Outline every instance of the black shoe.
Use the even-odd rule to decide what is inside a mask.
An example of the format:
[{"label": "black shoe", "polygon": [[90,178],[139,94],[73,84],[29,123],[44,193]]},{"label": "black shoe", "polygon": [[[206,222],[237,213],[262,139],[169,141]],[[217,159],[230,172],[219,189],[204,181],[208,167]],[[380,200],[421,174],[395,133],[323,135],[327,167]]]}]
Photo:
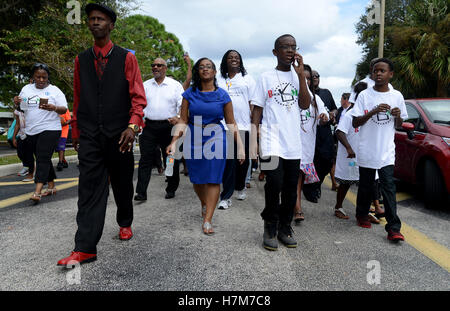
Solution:
[{"label": "black shoe", "polygon": [[297,243],[295,239],[293,237],[293,232],[294,234],[292,227],[289,225],[280,224],[279,228],[278,229],[278,233],[277,237],[286,247],[291,248],[295,248],[297,247]]},{"label": "black shoe", "polygon": [[134,198],[134,200],[139,201],[146,201],[147,199],[146,195],[140,194],[137,193]]},{"label": "black shoe", "polygon": [[267,222],[269,221],[264,221],[264,228],[263,243],[263,247],[268,250],[273,251],[279,250],[278,249],[278,242],[276,238],[277,234],[277,223]]},{"label": "black shoe", "polygon": [[175,197],[175,192],[167,192],[165,196],[165,199],[170,199]]},{"label": "black shoe", "polygon": [[63,162],[58,162],[57,167],[56,166],[57,171],[62,171],[63,169]]},{"label": "black shoe", "polygon": [[67,161],[63,161],[62,164],[63,164],[63,168],[68,168],[68,162]]}]

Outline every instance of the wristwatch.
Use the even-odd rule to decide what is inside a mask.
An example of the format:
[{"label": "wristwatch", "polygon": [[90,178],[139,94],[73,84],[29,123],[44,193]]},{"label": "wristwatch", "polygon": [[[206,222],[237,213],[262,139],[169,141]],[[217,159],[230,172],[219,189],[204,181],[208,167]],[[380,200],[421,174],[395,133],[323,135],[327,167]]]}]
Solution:
[{"label": "wristwatch", "polygon": [[129,123],[128,128],[131,128],[136,135],[139,131],[139,126],[135,124],[130,124]]}]

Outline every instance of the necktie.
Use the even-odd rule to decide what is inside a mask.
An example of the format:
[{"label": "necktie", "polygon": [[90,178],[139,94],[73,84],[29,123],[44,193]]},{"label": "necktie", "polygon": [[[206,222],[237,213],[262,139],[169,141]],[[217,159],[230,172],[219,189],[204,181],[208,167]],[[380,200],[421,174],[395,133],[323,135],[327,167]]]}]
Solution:
[{"label": "necktie", "polygon": [[103,73],[105,69],[106,63],[107,58],[104,58],[100,51],[99,51],[97,59],[97,74],[100,80],[102,77]]}]

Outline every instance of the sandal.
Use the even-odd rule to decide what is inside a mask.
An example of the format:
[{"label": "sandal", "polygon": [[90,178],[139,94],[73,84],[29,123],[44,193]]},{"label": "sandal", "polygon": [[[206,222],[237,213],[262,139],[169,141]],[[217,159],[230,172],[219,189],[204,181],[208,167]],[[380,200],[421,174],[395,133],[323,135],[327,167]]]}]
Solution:
[{"label": "sandal", "polygon": [[30,200],[34,201],[35,202],[39,202],[41,199],[42,194],[34,192],[32,196],[31,195]]},{"label": "sandal", "polygon": [[340,209],[335,209],[335,216],[341,219],[349,219],[349,217],[345,212],[343,209],[344,208],[338,208]]},{"label": "sandal", "polygon": [[304,220],[305,220],[304,213],[302,212],[295,212],[294,216],[294,220],[297,224]]},{"label": "sandal", "polygon": [[206,235],[210,235],[214,234],[214,232],[212,226],[210,222],[204,222],[202,227],[203,229],[203,233]]},{"label": "sandal", "polygon": [[55,188],[48,188],[43,194],[42,192],[42,196],[46,197],[44,196],[56,195],[57,191],[57,189]]},{"label": "sandal", "polygon": [[370,222],[374,224],[380,224],[380,220],[375,216],[371,213],[368,214],[369,220]]}]

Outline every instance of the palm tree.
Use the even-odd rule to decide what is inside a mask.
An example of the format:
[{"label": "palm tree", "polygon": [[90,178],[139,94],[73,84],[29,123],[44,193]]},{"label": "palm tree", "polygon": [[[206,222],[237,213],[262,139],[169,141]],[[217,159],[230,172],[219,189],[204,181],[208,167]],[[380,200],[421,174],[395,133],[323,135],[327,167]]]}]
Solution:
[{"label": "palm tree", "polygon": [[417,0],[409,6],[409,17],[405,24],[392,26],[387,29],[387,35],[391,43],[391,47],[392,59],[397,66],[395,78],[392,83],[408,97],[447,97],[449,92],[450,78],[450,63],[449,56],[450,36],[449,32],[450,26],[450,15],[448,12],[448,0]]}]

